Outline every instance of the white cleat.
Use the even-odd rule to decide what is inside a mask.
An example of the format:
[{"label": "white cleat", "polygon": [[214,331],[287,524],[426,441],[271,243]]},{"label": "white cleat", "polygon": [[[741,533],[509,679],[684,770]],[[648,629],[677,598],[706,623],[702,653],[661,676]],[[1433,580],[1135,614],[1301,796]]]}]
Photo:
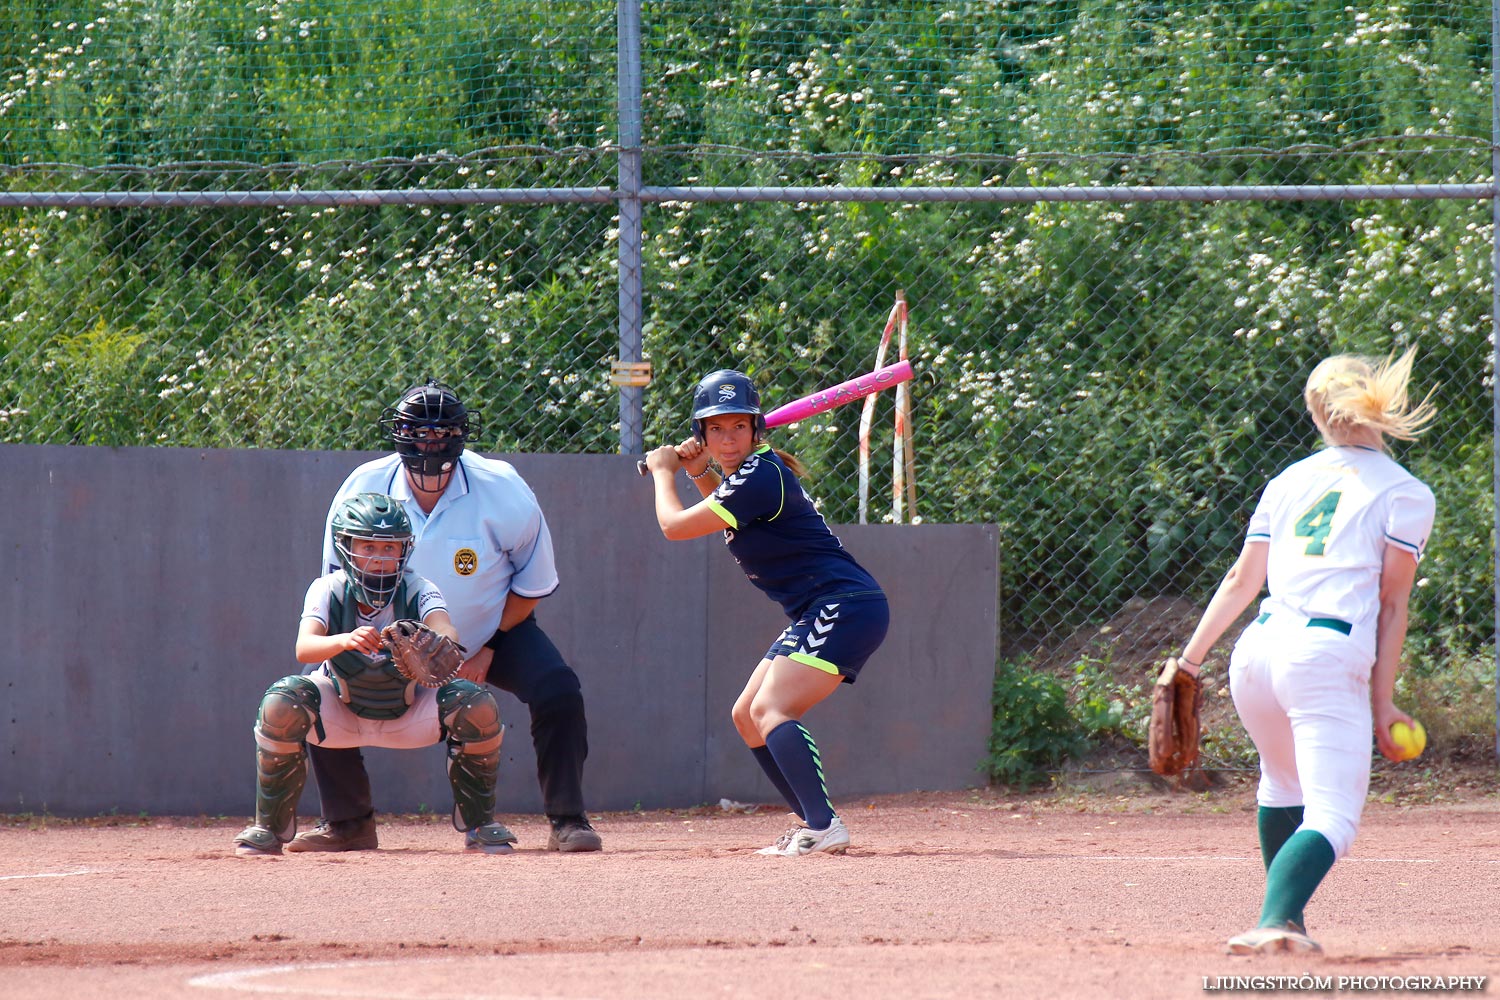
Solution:
[{"label": "white cleat", "polygon": [[850,842],[848,830],[839,817],[834,816],[829,826],[821,831],[802,826],[796,826],[787,831],[775,845],[758,851],[759,854],[793,857],[816,853],[840,854],[845,852]]},{"label": "white cleat", "polygon": [[759,855],[784,855],[795,837],[807,828],[805,824],[793,814],[794,823],[783,833],[773,845],[755,851]]},{"label": "white cleat", "polygon": [[1322,953],[1322,947],[1293,923],[1280,927],[1267,927],[1257,928],[1232,937],[1227,943],[1229,953],[1242,955],[1276,953]]}]

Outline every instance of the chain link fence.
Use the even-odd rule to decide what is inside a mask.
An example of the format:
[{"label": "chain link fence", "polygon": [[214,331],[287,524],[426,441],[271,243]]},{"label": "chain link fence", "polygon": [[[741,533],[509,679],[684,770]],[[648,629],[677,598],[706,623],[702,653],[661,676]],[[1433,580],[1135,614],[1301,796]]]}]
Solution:
[{"label": "chain link fence", "polygon": [[[1471,4],[1114,3],[1103,0],[889,0],[631,3],[275,2],[259,5],[116,0],[105,4],[5,4],[0,141],[0,441],[27,443],[314,449],[381,448],[375,416],[404,385],[432,375],[456,385],[483,414],[482,451],[610,452],[685,436],[689,387],[706,370],[740,366],[781,402],[869,370],[897,291],[909,300],[917,519],[1001,523],[1007,643],[1104,618],[1133,597],[1206,593],[1239,546],[1250,503],[1268,475],[1316,444],[1299,402],[1305,374],[1326,353],[1420,348],[1417,388],[1439,387],[1440,425],[1396,455],[1438,491],[1440,520],[1413,616],[1434,653],[1481,653],[1494,636],[1492,148],[1489,8]],[[832,521],[856,519],[859,407],[851,405],[775,434],[814,471],[809,485]],[[891,518],[891,400],[877,401],[871,520]],[[620,397],[611,361],[647,359],[655,380]]]}]

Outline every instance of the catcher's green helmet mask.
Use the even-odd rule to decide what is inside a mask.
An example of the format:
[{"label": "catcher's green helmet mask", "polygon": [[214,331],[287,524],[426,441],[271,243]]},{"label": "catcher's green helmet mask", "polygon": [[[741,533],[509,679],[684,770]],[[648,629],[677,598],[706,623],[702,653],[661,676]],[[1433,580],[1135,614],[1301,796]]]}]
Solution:
[{"label": "catcher's green helmet mask", "polygon": [[[359,493],[340,502],[334,511],[331,523],[331,537],[340,562],[354,590],[356,601],[378,610],[385,607],[393,597],[412,551],[414,542],[411,522],[401,503],[390,496],[376,493]],[[352,541],[357,538],[399,542],[401,546],[399,561],[394,573],[369,573],[359,568],[352,550]]]}]

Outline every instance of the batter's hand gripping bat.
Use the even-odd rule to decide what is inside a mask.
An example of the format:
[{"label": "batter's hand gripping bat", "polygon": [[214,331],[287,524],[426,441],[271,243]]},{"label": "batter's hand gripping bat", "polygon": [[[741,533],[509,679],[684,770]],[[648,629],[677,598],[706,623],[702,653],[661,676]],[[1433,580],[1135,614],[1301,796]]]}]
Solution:
[{"label": "batter's hand gripping bat", "polygon": [[[865,397],[913,378],[914,373],[908,359],[896,363],[810,394],[779,407],[764,415],[767,429],[801,421],[826,411]],[[639,475],[649,475],[644,461],[637,461]]]}]

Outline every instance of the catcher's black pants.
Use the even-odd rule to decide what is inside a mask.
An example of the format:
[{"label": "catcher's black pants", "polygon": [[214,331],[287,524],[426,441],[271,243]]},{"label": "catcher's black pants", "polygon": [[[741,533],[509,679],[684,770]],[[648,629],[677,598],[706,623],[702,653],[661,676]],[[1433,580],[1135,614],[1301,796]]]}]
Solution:
[{"label": "catcher's black pants", "polygon": [[[489,683],[512,694],[529,707],[539,782],[546,815],[552,817],[583,815],[582,774],[588,751],[586,719],[579,680],[532,615],[507,632],[497,632],[486,645],[495,651],[486,679]],[[368,776],[360,748],[329,749],[310,744],[308,748],[320,795],[323,820],[331,822],[359,819],[373,814],[373,800]]]}]

